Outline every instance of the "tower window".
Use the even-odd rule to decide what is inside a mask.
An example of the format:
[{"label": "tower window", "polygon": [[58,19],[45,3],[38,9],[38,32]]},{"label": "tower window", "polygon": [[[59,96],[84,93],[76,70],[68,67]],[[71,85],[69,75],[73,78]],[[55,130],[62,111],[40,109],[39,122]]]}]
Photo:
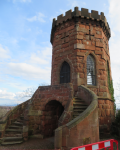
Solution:
[{"label": "tower window", "polygon": [[67,62],[63,62],[60,73],[60,83],[69,83],[70,81],[70,67],[68,63]]},{"label": "tower window", "polygon": [[90,55],[88,55],[87,60],[87,84],[90,85],[96,85],[95,74],[95,63],[94,58]]}]

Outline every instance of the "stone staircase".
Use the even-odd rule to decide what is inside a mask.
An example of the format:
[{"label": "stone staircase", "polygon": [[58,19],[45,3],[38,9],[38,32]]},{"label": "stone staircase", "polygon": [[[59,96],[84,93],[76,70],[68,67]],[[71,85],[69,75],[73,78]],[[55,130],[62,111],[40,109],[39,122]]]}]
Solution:
[{"label": "stone staircase", "polygon": [[79,117],[79,114],[83,112],[83,111],[89,106],[85,103],[86,102],[81,99],[76,97],[74,97],[73,104],[73,119],[77,117],[78,115]]},{"label": "stone staircase", "polygon": [[24,118],[22,114],[18,119],[9,126],[5,131],[4,138],[3,136],[1,145],[5,145],[18,144],[23,142],[23,138],[22,134],[23,130],[23,122]]}]

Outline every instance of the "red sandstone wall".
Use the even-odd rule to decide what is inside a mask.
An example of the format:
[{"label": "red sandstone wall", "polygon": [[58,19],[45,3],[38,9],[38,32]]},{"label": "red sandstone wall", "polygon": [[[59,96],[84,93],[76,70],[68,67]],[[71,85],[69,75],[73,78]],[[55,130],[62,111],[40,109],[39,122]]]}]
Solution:
[{"label": "red sandstone wall", "polygon": [[68,21],[57,26],[56,29],[53,40],[52,64],[51,81],[52,85],[56,85],[60,83],[60,78],[59,80],[61,66],[64,61],[68,62],[70,66],[71,72],[70,76],[71,80],[70,82],[73,83],[74,89],[77,90],[77,86],[79,85],[83,85],[87,86],[87,76],[86,61],[88,54],[92,54],[95,59],[96,79],[96,83],[97,83],[95,87],[91,88],[91,90],[94,90],[97,95],[101,97],[106,97],[111,98],[110,93],[109,95],[108,85],[107,80],[108,82],[107,71],[107,61],[109,62],[110,76],[111,79],[111,75],[110,60],[109,51],[109,47],[108,40],[99,22],[91,20],[87,20],[87,25],[86,23],[86,19],[79,18],[77,24],[74,23],[76,22],[72,19]]},{"label": "red sandstone wall", "polygon": [[82,121],[74,127],[69,129],[70,128],[67,128],[63,129],[62,134],[63,138],[62,141],[63,150],[65,148],[63,147],[68,147],[68,149],[72,149],[71,148],[84,145],[96,142],[99,142],[99,131],[98,114],[98,109],[96,108],[93,112]]},{"label": "red sandstone wall", "polygon": [[100,100],[99,98],[98,102],[99,114],[99,120],[100,130],[101,134],[103,134],[110,131],[111,123],[114,122],[115,117],[114,106],[114,102],[110,100],[105,99],[107,100]]},{"label": "red sandstone wall", "polygon": [[[64,116],[64,119],[61,118],[60,121],[61,119],[60,123],[64,124],[69,122],[71,118],[71,113],[68,108],[68,106],[72,103],[68,103],[73,99],[73,89],[72,84],[68,83],[69,84],[64,84],[53,86],[43,86],[39,87],[37,91],[35,93],[33,97],[33,99],[31,107],[32,107],[29,113],[29,130],[33,130],[33,134],[37,133],[41,133],[43,136],[48,135],[46,136],[51,136],[51,132],[58,127],[58,117],[55,111],[54,113],[53,110],[56,108],[52,108],[52,110],[50,110],[48,106],[46,109],[46,104],[51,101],[54,100],[59,101],[62,105],[64,108],[65,112],[63,116]],[[57,127],[56,125],[57,122]],[[67,112],[67,116],[66,114]]]},{"label": "red sandstone wall", "polygon": [[98,109],[98,103],[97,96],[92,92],[88,89],[83,86],[79,86],[78,88],[77,97],[80,98],[89,104],[88,108],[76,118],[71,121],[63,126],[60,127],[55,130],[55,148],[59,148],[64,150],[68,150],[74,147],[80,146],[96,142],[100,141],[99,140],[99,126]]},{"label": "red sandstone wall", "polygon": [[[83,18],[78,18],[76,23],[75,24],[75,19],[72,19],[58,25],[56,27],[55,33],[53,39],[52,65],[51,80],[52,85],[55,85],[60,83],[60,72],[61,66],[64,61],[67,61],[70,66],[71,71],[70,78],[70,82],[73,83],[75,93],[78,89],[79,84],[80,85],[84,85],[87,87],[97,95],[99,100],[100,99],[104,101],[103,107],[99,106],[100,124],[100,128],[103,128],[105,125],[108,131],[110,128],[111,122],[115,119],[113,119],[115,115],[114,113],[113,106],[114,105],[112,101],[107,102],[106,99],[111,99],[111,97],[108,86],[107,64],[107,60],[109,64],[110,76],[112,80],[111,73],[110,61],[109,46],[108,39],[107,35],[105,31],[101,26],[99,21],[91,20],[89,19],[87,20]],[[87,66],[86,62],[88,54],[92,54],[95,60],[96,80],[96,86],[87,85]],[[111,103],[110,105],[106,106],[106,103]]]}]

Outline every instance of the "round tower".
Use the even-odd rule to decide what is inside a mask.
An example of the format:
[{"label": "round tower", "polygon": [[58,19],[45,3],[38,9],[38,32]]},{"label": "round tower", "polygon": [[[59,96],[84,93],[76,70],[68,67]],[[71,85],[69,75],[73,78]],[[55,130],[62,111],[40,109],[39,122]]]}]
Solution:
[{"label": "round tower", "polygon": [[83,85],[87,87],[95,93],[98,97],[99,116],[100,128],[109,130],[111,122],[114,120],[114,104],[112,99],[114,95],[111,95],[110,89],[112,77],[111,76],[110,58],[109,49],[109,44],[108,42],[111,35],[109,25],[102,11],[99,16],[98,11],[93,10],[89,14],[88,9],[82,8],[80,12],[77,7],[75,7],[73,13],[71,9],[65,13],[65,16],[61,15],[57,17],[57,20],[53,19],[51,34],[52,52],[52,60],[51,83],[52,85],[56,85],[64,83],[72,83],[74,88],[74,93],[76,93],[79,85]]}]

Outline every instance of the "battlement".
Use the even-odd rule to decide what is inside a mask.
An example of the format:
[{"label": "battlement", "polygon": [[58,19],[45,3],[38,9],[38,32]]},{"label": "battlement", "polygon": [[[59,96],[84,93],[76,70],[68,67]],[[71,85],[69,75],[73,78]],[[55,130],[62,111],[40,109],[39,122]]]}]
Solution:
[{"label": "battlement", "polygon": [[51,32],[51,42],[52,44],[52,40],[55,30],[56,26],[57,26],[68,20],[72,19],[73,18],[79,17],[84,18],[88,20],[91,19],[89,20],[94,20],[98,22],[100,22],[101,25],[105,32],[105,29],[107,34],[108,39],[109,39],[111,35],[109,25],[106,19],[106,17],[105,17],[103,12],[101,12],[99,16],[98,11],[93,10],[92,9],[90,14],[88,11],[89,10],[85,8],[81,8],[81,11],[78,10],[78,7],[75,7],[73,13],[72,10],[67,11],[65,14],[65,16],[62,15],[64,14],[62,14],[58,16],[57,15],[57,20],[54,18],[53,20]]}]

